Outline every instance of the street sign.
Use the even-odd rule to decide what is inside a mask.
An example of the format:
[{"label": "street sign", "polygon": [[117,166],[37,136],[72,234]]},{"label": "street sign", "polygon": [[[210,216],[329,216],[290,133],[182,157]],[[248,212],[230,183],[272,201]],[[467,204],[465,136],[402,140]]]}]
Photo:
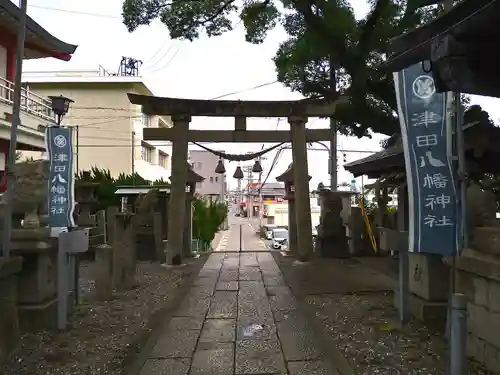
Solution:
[{"label": "street sign", "polygon": [[60,233],[58,237],[59,245],[60,249],[65,252],[71,254],[76,254],[83,253],[88,251],[89,245],[89,230],[90,229],[86,228],[82,230],[75,230],[68,232],[64,232]]},{"label": "street sign", "polygon": [[48,204],[49,222],[49,227],[74,227],[73,215],[74,205],[74,183],[73,160],[73,150],[72,129],[61,127],[53,126],[46,129],[46,141],[50,167],[49,174],[49,200]]},{"label": "street sign", "polygon": [[409,252],[431,253],[449,256],[457,252],[457,230],[460,226],[457,207],[457,183],[451,160],[452,151],[451,126],[447,112],[448,93],[437,93],[432,75],[423,69],[423,64],[419,63],[394,74],[394,78],[405,160],[409,200]]}]

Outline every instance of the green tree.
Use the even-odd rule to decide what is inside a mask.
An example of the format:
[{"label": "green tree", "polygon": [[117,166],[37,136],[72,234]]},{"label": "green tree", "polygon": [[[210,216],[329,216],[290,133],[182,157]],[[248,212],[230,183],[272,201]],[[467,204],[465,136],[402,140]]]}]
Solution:
[{"label": "green tree", "polygon": [[[360,136],[367,135],[367,129],[389,135],[400,129],[396,113],[396,102],[391,74],[378,69],[379,64],[384,61],[387,54],[388,40],[433,18],[437,7],[416,9],[422,2],[407,9],[405,0],[367,0],[371,7],[369,14],[361,19],[356,19],[350,0],[246,0],[241,2],[233,0],[124,0],[122,13],[124,22],[130,32],[157,19],[166,25],[173,39],[196,40],[203,32],[210,36],[218,36],[233,29],[237,17],[243,22],[246,30],[246,41],[258,44],[264,41],[268,31],[281,23],[288,35],[288,39],[281,44],[274,59],[278,81],[307,97],[324,97],[330,100],[340,93],[351,96],[350,103],[337,108],[334,117],[339,123],[339,129],[342,133]],[[433,1],[423,1],[427,5]]]}]

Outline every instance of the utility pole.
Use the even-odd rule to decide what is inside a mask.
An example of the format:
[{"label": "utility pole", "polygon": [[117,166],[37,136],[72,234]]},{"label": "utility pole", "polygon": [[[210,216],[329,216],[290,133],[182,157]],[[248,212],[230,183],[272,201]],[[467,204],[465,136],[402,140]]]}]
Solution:
[{"label": "utility pole", "polygon": [[[330,187],[331,191],[337,191],[337,132],[338,129],[337,122],[333,117],[330,117],[330,128],[331,132],[330,147],[329,165],[330,181]],[[336,76],[335,63],[331,57],[330,59],[330,86],[332,94],[337,93],[336,86]]]},{"label": "utility pole", "polygon": [[[262,226],[263,210],[262,187],[262,174],[263,172],[261,171],[258,176],[258,191],[259,209],[259,213],[258,211],[259,219],[259,230]],[[260,164],[262,165],[262,156],[258,158]]]},{"label": "utility pole", "polygon": [[8,156],[5,171],[7,182],[7,187],[5,196],[4,220],[2,250],[2,255],[8,259],[10,252],[10,248],[12,225],[13,197],[15,181],[15,169],[17,141],[17,132],[20,121],[21,100],[22,86],[22,69],[24,53],[24,48],[26,36],[27,10],[27,0],[20,0],[20,8],[21,12],[17,34],[16,55],[15,80],[11,130]]},{"label": "utility pole", "polygon": [[135,135],[136,135],[135,131],[132,131],[131,144],[131,156],[132,168],[131,167],[133,183],[134,187],[135,185]]}]

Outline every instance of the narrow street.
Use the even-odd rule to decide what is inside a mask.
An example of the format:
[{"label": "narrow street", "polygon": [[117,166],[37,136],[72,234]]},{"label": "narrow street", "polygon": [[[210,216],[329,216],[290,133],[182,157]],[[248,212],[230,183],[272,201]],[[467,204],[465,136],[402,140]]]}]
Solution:
[{"label": "narrow street", "polygon": [[232,251],[240,251],[240,242],[241,244],[241,251],[246,252],[251,251],[255,252],[269,250],[266,244],[256,233],[258,226],[258,219],[241,218],[230,214],[228,218],[229,222],[229,230],[225,231],[218,246],[215,250],[217,252]]},{"label": "narrow street", "polygon": [[[165,323],[165,327],[158,340],[150,350],[139,375],[171,374],[182,375],[327,375],[338,374],[336,367],[324,359],[324,353],[306,318],[299,311],[298,304],[290,289],[286,285],[277,264],[269,251],[265,251],[264,244],[258,237],[248,219],[232,217],[224,250],[212,253],[197,277],[190,291],[184,298],[179,307]],[[236,252],[239,248],[239,232],[240,224],[242,229],[242,252]]]}]

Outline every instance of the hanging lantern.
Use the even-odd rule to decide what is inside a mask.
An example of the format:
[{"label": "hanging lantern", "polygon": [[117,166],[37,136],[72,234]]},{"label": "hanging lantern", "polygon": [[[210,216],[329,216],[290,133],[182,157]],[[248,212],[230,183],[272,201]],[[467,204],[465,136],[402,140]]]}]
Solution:
[{"label": "hanging lantern", "polygon": [[215,173],[220,174],[224,174],[226,171],[222,158],[220,158],[217,165],[215,169]]},{"label": "hanging lantern", "polygon": [[244,175],[242,170],[240,166],[237,166],[237,167],[233,175],[233,178],[238,179],[240,180],[244,178]]},{"label": "hanging lantern", "polygon": [[252,171],[254,173],[261,173],[263,170],[261,164],[259,160],[256,160],[253,166]]}]

